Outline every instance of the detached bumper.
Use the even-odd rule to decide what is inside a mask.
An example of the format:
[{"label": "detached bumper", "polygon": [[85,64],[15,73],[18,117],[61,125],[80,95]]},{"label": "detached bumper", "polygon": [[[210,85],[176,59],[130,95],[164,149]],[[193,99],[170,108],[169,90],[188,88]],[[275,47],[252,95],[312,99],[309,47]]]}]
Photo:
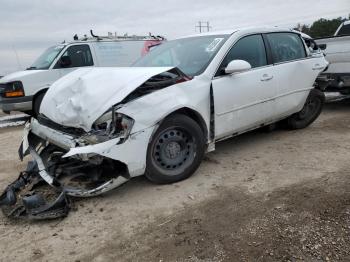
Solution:
[{"label": "detached bumper", "polygon": [[142,131],[132,134],[124,143],[118,144],[120,142],[118,138],[102,143],[93,145],[83,145],[81,139],[61,132],[40,124],[36,119],[32,119],[32,121],[25,126],[22,145],[19,153],[24,156],[29,153],[38,164],[39,174],[46,182],[54,187],[61,188],[65,186],[52,174],[48,171],[48,165],[37,150],[39,145],[45,146],[51,144],[63,149],[67,153],[61,157],[69,162],[72,159],[78,159],[83,163],[87,164],[97,158],[104,159],[115,160],[124,164],[127,168],[127,176],[117,176],[109,180],[95,188],[87,190],[83,190],[75,188],[63,188],[68,195],[84,197],[87,196],[94,196],[108,191],[119,186],[127,181],[131,177],[138,176],[144,174],[146,166],[146,159],[148,143],[152,134],[154,127],[148,128]]},{"label": "detached bumper", "polygon": [[33,96],[24,96],[26,97],[12,98],[6,98],[0,97],[0,109],[3,109],[1,110],[9,112],[14,111],[28,111],[32,110],[32,104]]}]

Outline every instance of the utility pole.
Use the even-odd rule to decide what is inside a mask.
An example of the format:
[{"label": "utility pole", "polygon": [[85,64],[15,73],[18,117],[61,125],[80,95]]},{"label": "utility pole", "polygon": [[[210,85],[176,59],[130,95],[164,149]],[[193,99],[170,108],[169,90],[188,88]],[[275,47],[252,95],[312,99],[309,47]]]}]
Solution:
[{"label": "utility pole", "polygon": [[[195,26],[196,29],[199,28],[199,31],[200,33],[205,32],[209,32],[211,28],[210,24],[209,26],[209,21],[205,22],[200,21],[199,20],[198,25]],[[206,28],[206,31],[202,30],[205,28]]]}]

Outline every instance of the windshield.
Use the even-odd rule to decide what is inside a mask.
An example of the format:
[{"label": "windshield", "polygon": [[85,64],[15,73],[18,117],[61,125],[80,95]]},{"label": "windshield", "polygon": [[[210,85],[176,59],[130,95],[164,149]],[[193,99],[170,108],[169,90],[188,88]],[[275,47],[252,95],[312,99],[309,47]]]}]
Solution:
[{"label": "windshield", "polygon": [[213,36],[203,36],[180,39],[167,42],[157,47],[139,60],[132,66],[136,67],[177,67],[188,76],[195,76],[200,74],[204,71],[228,37],[228,35],[215,35]]},{"label": "windshield", "polygon": [[64,47],[63,45],[57,45],[59,46],[54,46],[49,48],[33,63],[31,67],[28,68],[28,70],[33,70],[37,69],[39,70],[48,69],[54,60]]}]

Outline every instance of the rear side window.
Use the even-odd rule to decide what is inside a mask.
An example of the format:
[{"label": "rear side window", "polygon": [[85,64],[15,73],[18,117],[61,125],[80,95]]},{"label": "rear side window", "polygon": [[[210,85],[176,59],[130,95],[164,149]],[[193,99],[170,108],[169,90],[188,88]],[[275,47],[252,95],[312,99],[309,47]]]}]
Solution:
[{"label": "rear side window", "polygon": [[337,35],[341,36],[350,35],[350,24],[346,24],[348,25],[343,25],[340,29]]},{"label": "rear side window", "polygon": [[236,42],[224,59],[220,67],[220,69],[217,75],[220,75],[227,66],[232,60],[243,60],[249,63],[254,68],[263,66],[267,65],[267,60],[264,42],[261,35],[252,35],[243,38]]},{"label": "rear side window", "polygon": [[305,58],[306,54],[304,44],[301,39],[299,35],[292,33],[270,33],[272,34],[267,34],[267,38],[269,42],[271,48],[272,54],[274,61],[274,63],[278,63],[295,60]]},{"label": "rear side window", "polygon": [[62,66],[59,60],[55,67],[56,68],[60,68],[64,67],[66,68],[91,66],[93,65],[93,61],[89,45],[73,45],[75,46],[70,46],[64,53],[61,58],[61,59],[65,59],[65,57],[69,57],[70,63],[70,65],[66,66]]}]

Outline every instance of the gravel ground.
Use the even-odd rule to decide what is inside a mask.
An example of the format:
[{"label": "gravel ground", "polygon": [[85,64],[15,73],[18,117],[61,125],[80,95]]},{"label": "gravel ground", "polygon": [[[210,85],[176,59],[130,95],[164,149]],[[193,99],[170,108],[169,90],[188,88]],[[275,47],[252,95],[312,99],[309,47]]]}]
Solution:
[{"label": "gravel ground", "polygon": [[[118,189],[103,196],[76,202],[73,211],[63,220],[36,222],[10,221],[0,213],[0,261],[230,261],[350,261],[350,151],[350,102],[338,102],[327,106],[317,121],[307,129],[296,131],[277,130],[269,133],[256,131],[219,143],[215,152],[208,154],[197,172],[190,179],[171,185],[154,185],[142,177],[134,179]],[[10,183],[26,165],[18,160],[17,151],[21,138],[21,127],[0,129],[0,187],[4,188]]]}]

